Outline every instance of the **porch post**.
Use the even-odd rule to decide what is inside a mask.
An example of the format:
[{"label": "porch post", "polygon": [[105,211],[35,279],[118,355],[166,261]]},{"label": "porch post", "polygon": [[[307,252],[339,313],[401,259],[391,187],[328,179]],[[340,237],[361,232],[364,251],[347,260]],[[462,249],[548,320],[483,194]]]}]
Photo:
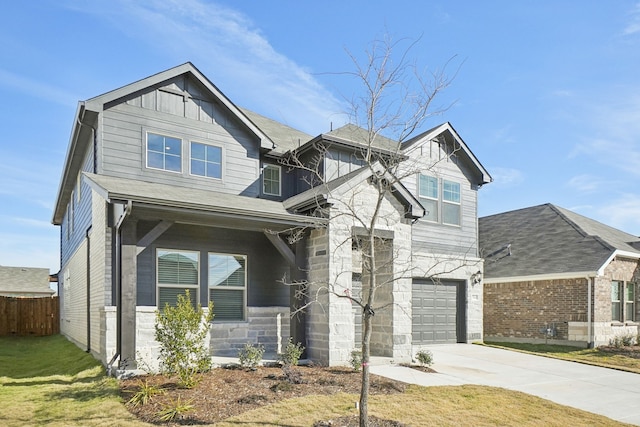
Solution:
[{"label": "porch post", "polygon": [[[295,265],[290,268],[291,274],[291,278],[293,282],[303,283],[307,278],[306,270],[307,264],[306,237],[300,239],[296,242],[295,255]],[[308,345],[306,341],[306,313],[300,312],[291,317],[290,322],[290,333],[294,343],[300,342],[305,347],[305,351],[301,357],[306,358],[306,349]],[[290,291],[290,308],[292,311],[305,304],[307,300],[300,300],[295,296],[303,285],[292,285]]]},{"label": "porch post", "polygon": [[136,369],[136,337],[137,275],[137,221],[133,219],[126,220],[121,229],[122,242],[121,251],[121,319],[122,323],[121,334],[121,342],[120,369],[127,370]]}]

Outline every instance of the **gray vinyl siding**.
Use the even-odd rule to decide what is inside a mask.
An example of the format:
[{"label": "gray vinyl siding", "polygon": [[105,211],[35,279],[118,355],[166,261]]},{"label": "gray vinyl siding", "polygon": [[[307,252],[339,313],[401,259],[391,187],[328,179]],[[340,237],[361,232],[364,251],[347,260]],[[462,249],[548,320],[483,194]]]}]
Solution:
[{"label": "gray vinyl siding", "polygon": [[325,156],[324,166],[325,180],[330,181],[360,168],[364,165],[364,162],[357,157],[357,151],[351,150],[338,150],[334,148],[328,150]]},{"label": "gray vinyl siding", "polygon": [[[73,203],[73,225],[70,229],[70,209],[68,204],[61,226],[61,266],[64,267],[86,237],[86,232],[91,224],[91,213],[92,193],[90,187],[81,179],[79,183],[77,177],[75,177],[75,184],[73,192],[73,197],[69,200],[69,204]],[[82,167],[82,171],[92,172],[94,167],[94,161],[93,144],[90,144],[84,156]],[[78,199],[78,191],[80,191],[80,196]]]},{"label": "gray vinyl siding", "polygon": [[[102,133],[101,144],[102,152],[101,173],[108,175],[193,188],[197,188],[256,197],[260,194],[259,155],[259,140],[249,133],[237,119],[216,104],[199,98],[203,96],[196,87],[183,83],[172,82],[159,89],[153,89],[106,108],[102,116]],[[180,173],[148,168],[146,160],[146,137],[147,131],[182,139],[182,169]],[[221,147],[223,156],[222,179],[190,175],[190,145],[192,141]],[[190,95],[185,103],[184,97],[162,91],[180,89],[186,85]]]},{"label": "gray vinyl siding", "polygon": [[[247,298],[248,306],[258,307],[281,306],[289,306],[289,287],[281,283],[282,277],[289,277],[289,266],[262,233],[256,232],[179,224],[174,224],[150,246],[140,253],[137,266],[138,282],[137,305],[148,306],[156,306],[156,249],[176,249],[200,252],[200,302],[205,306],[208,302],[207,264],[209,252],[242,255],[247,255]],[[154,222],[140,221],[136,227],[139,239],[155,226]]]},{"label": "gray vinyl siding", "polygon": [[[436,163],[434,167],[425,169],[422,173],[439,179],[439,191],[440,201],[442,197],[442,179],[460,183],[461,199],[461,222],[460,226],[432,222],[422,219],[418,220],[412,227],[412,248],[414,252],[426,252],[440,254],[451,254],[465,256],[476,257],[478,253],[477,228],[477,192],[478,188],[466,166],[460,162],[446,159]],[[417,173],[406,178],[403,183],[412,194],[418,196],[418,186],[419,174]],[[415,156],[421,150],[417,150],[410,155]]]}]

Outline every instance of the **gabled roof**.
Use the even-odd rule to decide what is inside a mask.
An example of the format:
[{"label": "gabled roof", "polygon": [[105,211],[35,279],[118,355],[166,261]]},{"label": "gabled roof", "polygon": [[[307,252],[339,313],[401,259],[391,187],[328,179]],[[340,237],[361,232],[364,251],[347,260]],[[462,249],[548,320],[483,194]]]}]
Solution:
[{"label": "gabled roof", "polygon": [[[352,124],[348,124],[327,133],[321,134],[301,145],[291,147],[291,150],[297,150],[298,154],[315,147],[315,144],[322,142],[332,145],[342,146],[351,150],[367,148],[369,140],[369,136],[367,130]],[[398,152],[399,146],[398,142],[380,135],[376,135],[371,144],[371,148],[375,151],[383,153],[392,154]]]},{"label": "gabled roof", "polygon": [[102,112],[106,105],[116,102],[132,94],[161,84],[180,75],[187,74],[198,81],[215,98],[235,116],[260,140],[261,148],[270,150],[275,147],[274,141],[251,120],[191,63],[187,62],[183,64],[153,75],[87,100],[79,102],[69,143],[53,215],[52,224],[61,224],[70,195],[75,183],[72,178],[76,176],[80,171],[83,153],[91,142],[93,124],[98,114]]},{"label": "gabled roof", "polygon": [[159,209],[176,210],[183,210],[187,212],[199,212],[213,214],[230,218],[239,218],[254,219],[258,221],[292,225],[309,225],[319,222],[317,218],[292,214],[286,211],[281,202],[198,189],[175,186],[93,174],[84,172],[83,176],[88,185],[107,201],[112,202],[129,202]]},{"label": "gabled roof", "polygon": [[49,268],[14,267],[0,266],[0,295],[25,296],[39,295],[48,296],[56,292],[49,287]]},{"label": "gabled roof", "polygon": [[302,145],[313,138],[312,136],[286,125],[266,117],[247,109],[240,107],[241,111],[260,129],[275,143],[274,151],[281,153],[295,149]]},{"label": "gabled roof", "polygon": [[488,172],[449,122],[446,122],[442,124],[426,131],[404,142],[402,147],[405,152],[415,146],[426,141],[432,140],[442,135],[447,143],[452,144],[455,149],[459,149],[457,156],[467,163],[476,174],[478,178],[478,183],[482,185],[492,182],[493,179]]},{"label": "gabled roof", "polygon": [[407,209],[405,213],[405,217],[412,218],[421,218],[425,213],[424,207],[420,203],[417,198],[408,191],[405,186],[396,179],[379,164],[375,164],[370,167],[364,166],[356,170],[328,182],[312,188],[304,192],[291,197],[283,202],[284,207],[288,210],[295,212],[305,212],[317,206],[321,206],[327,203],[331,203],[343,194],[369,178],[375,173],[383,173],[382,177],[393,183],[392,193]]},{"label": "gabled roof", "polygon": [[485,260],[484,272],[486,279],[499,279],[536,276],[559,277],[579,277],[598,275],[616,255],[640,259],[640,249],[635,248],[631,243],[640,242],[640,238],[621,231],[552,204],[546,204],[479,218],[479,235],[481,255]]}]

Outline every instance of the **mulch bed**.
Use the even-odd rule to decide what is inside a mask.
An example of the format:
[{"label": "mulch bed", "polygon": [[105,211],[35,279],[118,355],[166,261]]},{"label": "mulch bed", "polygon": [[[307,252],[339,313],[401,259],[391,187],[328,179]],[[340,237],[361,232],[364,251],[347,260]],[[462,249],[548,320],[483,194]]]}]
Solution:
[{"label": "mulch bed", "polygon": [[640,359],[640,346],[636,345],[634,346],[622,346],[618,347],[614,346],[599,346],[597,351],[603,352],[622,355],[626,357],[632,357],[630,358]]},{"label": "mulch bed", "polygon": [[[166,390],[165,394],[154,396],[150,403],[137,406],[127,405],[129,411],[146,422],[167,425],[202,424],[214,423],[250,410],[286,399],[313,394],[323,394],[327,395],[341,392],[359,394],[361,382],[361,373],[341,367],[298,366],[287,377],[281,367],[260,367],[253,371],[236,368],[217,368],[199,376],[199,383],[192,389],[179,389],[174,378],[161,375],[151,375],[140,378],[130,378],[121,381],[121,394],[125,403],[140,387],[140,382],[146,380],[151,385],[159,386]],[[404,392],[406,384],[371,374],[370,394],[392,394]],[[159,422],[157,413],[173,402],[177,402],[178,397],[183,404],[187,402],[194,407],[180,419],[169,424]],[[339,419],[319,421],[317,426],[345,427],[358,425],[356,417],[347,417]],[[402,427],[398,422],[371,418],[371,426],[382,427]]]}]

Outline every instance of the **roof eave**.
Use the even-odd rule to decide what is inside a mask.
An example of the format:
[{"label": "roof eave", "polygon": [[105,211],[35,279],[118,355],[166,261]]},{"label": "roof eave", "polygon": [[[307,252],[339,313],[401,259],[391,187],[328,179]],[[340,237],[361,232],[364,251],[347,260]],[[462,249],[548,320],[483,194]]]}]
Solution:
[{"label": "roof eave", "polygon": [[518,276],[498,277],[494,278],[485,276],[483,280],[485,283],[496,284],[502,283],[525,282],[530,281],[553,280],[594,277],[600,276],[599,271],[577,271],[575,272],[554,273],[527,275]]}]

